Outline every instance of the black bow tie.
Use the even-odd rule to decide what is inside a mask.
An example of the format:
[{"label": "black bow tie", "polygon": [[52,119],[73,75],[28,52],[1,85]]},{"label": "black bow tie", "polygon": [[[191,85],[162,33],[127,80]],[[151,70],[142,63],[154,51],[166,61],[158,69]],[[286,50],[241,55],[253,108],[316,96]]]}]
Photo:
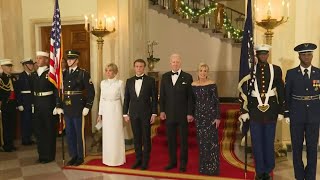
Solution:
[{"label": "black bow tie", "polygon": [[171,75],[179,75],[179,73],[177,72],[171,72]]},{"label": "black bow tie", "polygon": [[143,78],[143,76],[138,76],[140,77],[136,76],[135,75],[135,79],[138,80],[142,80]]}]

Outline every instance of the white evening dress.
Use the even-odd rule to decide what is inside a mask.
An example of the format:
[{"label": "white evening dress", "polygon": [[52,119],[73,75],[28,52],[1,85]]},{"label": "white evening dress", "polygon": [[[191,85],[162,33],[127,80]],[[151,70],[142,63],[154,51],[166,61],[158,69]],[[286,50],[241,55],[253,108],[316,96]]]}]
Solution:
[{"label": "white evening dress", "polygon": [[103,133],[102,139],[103,145],[102,152],[103,150],[102,156],[102,160],[103,164],[110,166],[119,166],[125,163],[125,143],[124,139],[123,118],[122,108],[124,97],[124,85],[123,81],[115,79],[109,79],[101,81],[100,88],[101,86],[101,92],[99,106],[99,115],[102,115],[102,135]]}]

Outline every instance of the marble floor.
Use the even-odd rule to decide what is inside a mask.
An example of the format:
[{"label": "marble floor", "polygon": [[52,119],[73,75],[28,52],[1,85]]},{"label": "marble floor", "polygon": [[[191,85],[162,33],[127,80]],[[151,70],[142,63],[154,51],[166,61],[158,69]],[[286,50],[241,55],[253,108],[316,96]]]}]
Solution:
[{"label": "marble floor", "polygon": [[[19,141],[15,142],[18,149],[17,151],[8,153],[6,152],[0,152],[0,180],[14,179],[21,180],[44,180],[42,179],[51,180],[71,180],[75,179],[104,180],[156,180],[160,178],[143,177],[139,176],[124,175],[112,174],[96,172],[73,170],[66,170],[62,169],[61,137],[57,139],[57,150],[56,161],[46,164],[40,164],[36,162],[37,158],[37,153],[35,145],[29,146],[22,146]],[[276,167],[274,171],[274,180],[293,180],[294,178],[293,174],[292,159],[292,154],[289,152],[287,158],[281,160],[277,159]],[[244,159],[243,148],[237,144],[235,148],[236,149],[236,153],[240,159]],[[320,179],[320,166],[318,166],[317,172],[317,179]],[[252,163],[252,159],[249,154],[249,163]],[[67,161],[69,158],[65,152],[66,157],[65,158]],[[90,142],[90,138],[87,138],[87,142]],[[127,147],[128,150],[133,147]],[[89,148],[86,152],[90,152]]]}]

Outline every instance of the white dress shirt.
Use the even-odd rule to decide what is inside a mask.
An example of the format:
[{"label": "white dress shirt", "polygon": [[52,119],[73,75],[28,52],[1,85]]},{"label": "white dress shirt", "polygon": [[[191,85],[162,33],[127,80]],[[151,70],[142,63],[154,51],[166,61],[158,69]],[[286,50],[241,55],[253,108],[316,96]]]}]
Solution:
[{"label": "white dress shirt", "polygon": [[[180,69],[176,72],[178,72],[178,75],[176,75],[176,74],[171,76],[173,85],[175,85],[176,82],[181,72],[181,69]],[[173,70],[172,73],[175,73]]]},{"label": "white dress shirt", "polygon": [[69,68],[69,75],[72,71],[72,73],[75,72],[76,68],[77,69],[77,66],[73,68]]},{"label": "white dress shirt", "polygon": [[306,69],[308,69],[308,76],[310,80],[311,69],[311,65],[307,68],[305,68],[300,65],[300,68],[303,76],[305,72],[303,71]]},{"label": "white dress shirt", "polygon": [[42,76],[40,75],[49,67],[46,66],[42,66],[44,67],[38,67],[37,72],[38,76]]},{"label": "white dress shirt", "polygon": [[[138,98],[140,93],[143,80],[143,78],[141,79],[136,79],[135,82],[135,91]],[[136,75],[136,77],[140,77],[144,75],[143,73],[142,75],[138,76],[140,75]]]}]

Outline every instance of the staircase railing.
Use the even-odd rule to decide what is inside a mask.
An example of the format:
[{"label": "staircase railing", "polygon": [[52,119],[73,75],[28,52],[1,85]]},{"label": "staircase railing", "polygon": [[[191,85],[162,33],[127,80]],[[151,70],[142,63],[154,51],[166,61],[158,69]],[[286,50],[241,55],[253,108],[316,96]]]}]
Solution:
[{"label": "staircase railing", "polygon": [[245,18],[245,14],[231,8],[227,7],[223,4],[217,3],[213,0],[150,0],[150,5],[159,5],[164,9],[168,10],[169,13],[178,15],[185,19],[190,20],[190,23],[197,24],[201,24],[201,28],[208,29],[212,30],[212,33],[223,33],[223,38],[230,38],[237,42],[241,42],[242,38],[242,34],[244,23]]}]

